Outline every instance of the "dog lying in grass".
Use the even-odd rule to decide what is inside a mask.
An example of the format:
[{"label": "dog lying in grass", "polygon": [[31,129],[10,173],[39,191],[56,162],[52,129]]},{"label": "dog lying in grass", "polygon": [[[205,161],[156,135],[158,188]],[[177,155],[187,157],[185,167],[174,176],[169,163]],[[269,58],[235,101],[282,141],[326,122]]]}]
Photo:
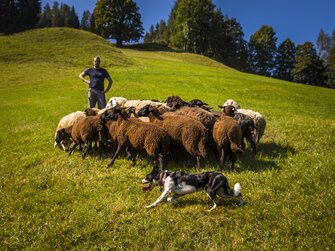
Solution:
[{"label": "dog lying in grass", "polygon": [[142,180],[142,184],[150,183],[150,185],[142,190],[150,190],[157,185],[164,185],[164,190],[160,197],[153,203],[146,208],[153,208],[171,193],[174,195],[166,200],[172,203],[177,203],[177,198],[184,195],[194,193],[203,189],[213,202],[214,204],[210,211],[220,205],[220,200],[216,198],[217,195],[223,198],[229,198],[234,197],[239,199],[240,205],[243,205],[244,201],[241,192],[241,187],[239,183],[234,184],[234,189],[230,189],[227,179],[223,174],[215,172],[205,172],[198,174],[192,174],[184,172],[178,172],[160,171],[158,167],[154,167],[151,173],[148,174],[145,179]]}]

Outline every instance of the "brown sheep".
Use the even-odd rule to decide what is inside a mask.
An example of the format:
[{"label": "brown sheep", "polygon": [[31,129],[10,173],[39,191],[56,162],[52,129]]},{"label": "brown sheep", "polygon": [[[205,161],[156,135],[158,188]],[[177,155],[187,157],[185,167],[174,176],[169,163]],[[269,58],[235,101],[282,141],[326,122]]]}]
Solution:
[{"label": "brown sheep", "polygon": [[[236,160],[236,154],[239,154],[243,152],[240,148],[242,133],[241,128],[236,120],[230,116],[228,116],[223,112],[220,118],[214,125],[213,130],[213,136],[219,158],[219,164],[222,171],[226,160],[228,156],[232,162],[231,169],[234,169],[234,164]],[[225,108],[228,114],[234,110],[233,106],[229,106]]]},{"label": "brown sheep", "polygon": [[208,139],[208,131],[203,124],[198,121],[186,116],[177,115],[172,112],[167,112],[163,114],[160,114],[157,109],[151,106],[152,105],[147,105],[140,110],[137,114],[139,116],[149,116],[150,122],[160,126],[168,132],[172,139],[175,144],[183,147],[192,157],[196,157],[197,163],[197,168],[200,168],[200,162],[201,158],[205,158],[207,154],[206,147]]},{"label": "brown sheep", "polygon": [[[145,150],[149,157],[153,157],[155,161],[155,165],[159,164],[161,170],[164,169],[166,157],[169,151],[170,143],[170,138],[169,134],[159,127],[142,121],[136,118],[129,118],[122,109],[118,107],[114,107],[103,114],[101,118],[105,120],[108,127],[109,133],[112,138],[117,141],[118,145],[117,149],[111,161],[108,165],[108,167],[112,166],[120,151],[125,147],[132,150],[138,151]],[[133,167],[136,163],[136,154],[131,154],[133,163]]]},{"label": "brown sheep", "polygon": [[78,120],[71,126],[57,131],[56,141],[59,142],[65,139],[71,138],[74,143],[68,155],[71,156],[77,146],[81,147],[81,144],[86,143],[86,147],[82,156],[83,160],[86,157],[87,153],[91,148],[93,142],[98,141],[100,146],[99,157],[101,157],[102,151],[103,141],[106,137],[107,129],[101,121],[99,114],[95,116],[90,116],[82,118]]}]

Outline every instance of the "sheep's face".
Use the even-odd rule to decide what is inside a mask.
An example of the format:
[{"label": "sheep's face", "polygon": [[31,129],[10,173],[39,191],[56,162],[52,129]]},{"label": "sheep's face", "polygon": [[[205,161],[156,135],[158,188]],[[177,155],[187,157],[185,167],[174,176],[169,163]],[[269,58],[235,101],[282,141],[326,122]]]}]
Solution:
[{"label": "sheep's face", "polygon": [[55,142],[58,144],[59,144],[64,140],[66,140],[70,138],[70,135],[67,134],[64,128],[59,130],[58,130],[56,134]]},{"label": "sheep's face", "polygon": [[219,106],[217,107],[221,108],[223,113],[228,116],[233,117],[234,117],[235,113],[236,110],[234,106],[230,105],[226,105],[228,106]]},{"label": "sheep's face", "polygon": [[152,106],[148,105],[146,105],[138,111],[137,116],[149,116],[150,112],[154,111],[153,110]]}]

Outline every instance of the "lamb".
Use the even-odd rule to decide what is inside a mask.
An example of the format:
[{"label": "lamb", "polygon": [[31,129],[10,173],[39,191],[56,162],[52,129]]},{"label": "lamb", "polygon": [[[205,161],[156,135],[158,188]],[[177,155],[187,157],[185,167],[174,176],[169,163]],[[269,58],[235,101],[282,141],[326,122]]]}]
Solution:
[{"label": "lamb", "polygon": [[200,162],[201,158],[205,158],[207,154],[205,146],[206,146],[208,139],[208,131],[202,123],[189,117],[184,116],[175,114],[172,112],[167,112],[161,115],[158,110],[150,105],[147,105],[138,112],[138,116],[149,116],[150,123],[152,123],[160,126],[168,132],[172,139],[175,144],[183,147],[192,157],[196,157],[197,164],[197,168],[200,168]]},{"label": "lamb", "polygon": [[133,163],[133,167],[136,163],[136,154],[130,153],[130,150],[138,151],[145,150],[149,157],[153,157],[155,162],[154,166],[159,163],[160,169],[164,171],[166,157],[169,151],[170,143],[170,137],[168,133],[161,128],[155,125],[144,122],[136,118],[130,118],[117,106],[109,110],[105,111],[101,118],[106,122],[110,136],[117,141],[118,145],[117,149],[111,161],[108,165],[108,167],[112,166],[120,151],[127,146],[128,156],[131,156]]},{"label": "lamb", "polygon": [[100,146],[99,156],[101,157],[103,144],[103,140],[107,138],[106,137],[107,129],[101,121],[100,115],[90,116],[81,118],[74,123],[73,125],[66,128],[63,128],[57,131],[56,141],[59,142],[65,139],[71,138],[74,143],[68,155],[71,156],[78,145],[81,147],[81,144],[86,143],[86,146],[82,158],[85,159],[87,153],[91,148],[93,142],[98,141]]},{"label": "lamb", "polygon": [[224,104],[223,106],[228,106],[226,105],[232,104],[235,108],[237,113],[241,113],[246,115],[250,117],[253,121],[255,126],[255,141],[257,145],[265,132],[266,125],[266,121],[264,117],[258,112],[251,110],[241,109],[241,108],[234,100],[228,99]]},{"label": "lamb", "polygon": [[232,106],[225,106],[225,112],[223,112],[219,120],[214,124],[213,131],[213,136],[219,158],[219,164],[222,172],[226,160],[229,155],[231,162],[232,160],[231,170],[233,170],[236,159],[236,154],[239,154],[243,152],[240,148],[241,139],[242,135],[242,131],[241,128],[236,120],[230,116],[234,112],[235,108]]}]

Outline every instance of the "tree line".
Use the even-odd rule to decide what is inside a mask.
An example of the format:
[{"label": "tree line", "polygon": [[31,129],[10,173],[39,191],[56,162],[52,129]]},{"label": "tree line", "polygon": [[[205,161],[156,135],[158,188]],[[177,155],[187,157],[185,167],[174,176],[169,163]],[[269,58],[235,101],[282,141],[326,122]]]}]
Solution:
[{"label": "tree line", "polygon": [[152,25],[145,35],[138,6],[133,0],[122,1],[116,0],[98,0],[92,14],[88,10],[84,11],[80,22],[74,7],[63,3],[54,2],[52,8],[47,2],[42,11],[40,0],[1,0],[0,7],[0,33],[9,34],[37,27],[67,27],[80,28],[98,34],[107,39],[115,39],[117,46],[122,46],[124,42],[138,41],[144,36],[144,43],[156,43],[187,52],[195,53],[207,56],[241,71],[307,84],[331,87],[335,89],[335,29],[331,35],[327,34],[321,29],[316,43],[318,53],[313,42],[295,45],[289,38],[277,44],[277,37],[273,28],[265,25],[261,27],[246,42],[241,24],[234,18],[230,18],[214,5],[211,0],[176,0],[170,12],[168,20],[160,20],[156,25]]}]

